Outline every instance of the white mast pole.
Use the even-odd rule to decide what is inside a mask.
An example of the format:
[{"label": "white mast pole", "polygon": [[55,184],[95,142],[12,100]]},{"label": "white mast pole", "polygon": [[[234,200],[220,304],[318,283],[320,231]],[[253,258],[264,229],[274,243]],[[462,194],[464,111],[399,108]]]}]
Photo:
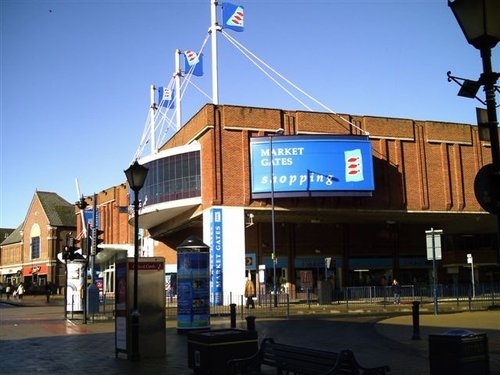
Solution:
[{"label": "white mast pole", "polygon": [[[83,237],[87,237],[87,233],[86,228],[84,214],[84,210],[80,209],[80,215],[82,223],[82,233]],[[80,196],[80,188],[78,180],[78,178],[75,178],[75,182],[76,186],[78,200],[80,197],[84,197],[82,196],[84,195]]]},{"label": "white mast pole", "polygon": [[155,97],[155,91],[156,89],[154,85],[151,85],[150,88],[150,136],[151,150],[151,154],[156,154],[156,150],[155,129],[155,115],[157,107],[156,108]]},{"label": "white mast pole", "polygon": [[217,48],[217,38],[216,34],[218,29],[217,20],[217,14],[216,16],[218,0],[211,0],[211,25],[210,29],[211,35],[212,57],[212,98],[213,104],[217,105],[219,101],[218,94],[218,83]]},{"label": "white mast pole", "polygon": [[180,66],[180,62],[181,50],[177,48],[175,55],[175,65],[176,69],[175,78],[175,93],[176,115],[176,126],[178,131],[181,127],[181,94],[180,87],[181,87],[180,83],[182,72]]}]

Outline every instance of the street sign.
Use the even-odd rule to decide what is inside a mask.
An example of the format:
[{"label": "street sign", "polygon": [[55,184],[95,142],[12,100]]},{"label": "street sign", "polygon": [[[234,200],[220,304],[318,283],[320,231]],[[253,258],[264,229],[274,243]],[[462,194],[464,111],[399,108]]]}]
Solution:
[{"label": "street sign", "polygon": [[[425,230],[426,236],[427,260],[442,260],[441,243],[441,234],[444,232],[441,230],[435,230],[431,229],[431,230]],[[433,241],[434,243],[434,252],[433,249]],[[432,240],[434,236],[434,241]],[[434,259],[433,252],[435,256]]]}]

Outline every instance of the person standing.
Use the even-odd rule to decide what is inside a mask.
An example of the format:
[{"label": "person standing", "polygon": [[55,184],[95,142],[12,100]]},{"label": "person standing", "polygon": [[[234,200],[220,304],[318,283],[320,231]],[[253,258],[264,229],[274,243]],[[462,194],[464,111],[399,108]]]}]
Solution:
[{"label": "person standing", "polygon": [[392,285],[393,292],[394,298],[394,304],[400,304],[401,288],[399,282],[395,279],[394,278]]},{"label": "person standing", "polygon": [[245,292],[244,294],[246,298],[246,308],[250,307],[255,308],[253,297],[255,297],[255,287],[252,280],[251,281],[251,277],[249,277],[246,282],[245,288]]}]

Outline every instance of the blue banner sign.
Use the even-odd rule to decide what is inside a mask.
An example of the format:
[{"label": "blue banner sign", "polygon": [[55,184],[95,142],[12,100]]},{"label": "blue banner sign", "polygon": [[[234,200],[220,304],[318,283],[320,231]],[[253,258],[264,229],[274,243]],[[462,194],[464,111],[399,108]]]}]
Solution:
[{"label": "blue banner sign", "polygon": [[[94,227],[93,218],[93,211],[92,209],[83,210],[84,214],[85,223],[86,227],[89,223],[92,228]],[[100,212],[98,209],[96,212],[96,228],[99,229],[100,227]]]},{"label": "blue banner sign", "polygon": [[322,136],[284,136],[251,138],[250,144],[251,158],[251,177],[252,197],[257,198],[268,197],[274,192],[278,196],[300,196],[309,195],[314,196],[337,195],[371,196],[374,189],[374,181],[371,143],[367,136]]},{"label": "blue banner sign", "polygon": [[210,242],[211,248],[210,255],[211,277],[211,303],[214,305],[223,305],[223,244],[222,237],[222,208],[213,208],[211,211],[211,225]]}]

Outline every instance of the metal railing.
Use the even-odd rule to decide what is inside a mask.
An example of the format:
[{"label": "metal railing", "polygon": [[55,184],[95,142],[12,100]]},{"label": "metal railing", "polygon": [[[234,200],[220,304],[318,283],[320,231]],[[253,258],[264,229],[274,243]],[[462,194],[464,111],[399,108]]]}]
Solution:
[{"label": "metal railing", "polygon": [[[232,303],[236,308],[236,313],[241,320],[250,315],[260,318],[287,318],[296,313],[301,313],[305,310],[320,307],[324,308],[329,306],[330,310],[336,309],[340,311],[348,312],[350,308],[357,308],[361,305],[376,306],[386,308],[394,304],[393,289],[389,286],[361,286],[357,287],[348,287],[332,291],[330,300],[320,302],[318,290],[313,288],[293,294],[283,293],[275,294],[259,294],[254,299],[255,308],[246,308],[246,298],[242,295],[231,294],[224,296],[222,305],[210,305],[210,314],[213,318],[230,316]],[[437,285],[437,301],[440,306],[445,306],[450,310],[480,310],[495,307],[500,307],[500,283],[486,283],[482,284],[476,284],[474,290],[470,284]],[[434,285],[402,285],[400,297],[402,305],[410,305],[414,301],[419,301],[421,306],[432,305],[434,300]],[[90,320],[98,320],[114,318],[115,299],[112,293],[100,296],[98,313],[86,317]],[[177,296],[167,296],[165,301],[166,317],[173,320],[177,319]],[[68,313],[77,319],[79,314]]]}]

